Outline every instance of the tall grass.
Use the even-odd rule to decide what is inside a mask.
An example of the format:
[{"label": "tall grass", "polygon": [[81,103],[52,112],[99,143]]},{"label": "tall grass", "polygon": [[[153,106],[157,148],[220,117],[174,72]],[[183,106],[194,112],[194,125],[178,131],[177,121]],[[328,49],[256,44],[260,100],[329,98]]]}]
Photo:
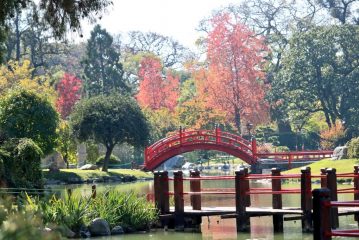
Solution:
[{"label": "tall grass", "polygon": [[99,217],[104,219],[108,221],[111,227],[118,225],[126,228],[130,228],[134,230],[144,230],[149,229],[152,224],[156,221],[158,216],[157,212],[154,208],[153,204],[149,203],[144,197],[139,197],[132,192],[128,193],[122,193],[115,190],[111,190],[104,193],[99,194],[96,198],[92,200],[89,207],[90,213],[89,217],[92,218]]},{"label": "tall grass", "polygon": [[158,214],[153,205],[147,201],[144,197],[139,197],[133,193],[123,193],[115,190],[111,190],[103,193],[98,193],[96,198],[80,196],[67,196],[63,198],[54,196],[47,200],[40,200],[27,197],[27,207],[42,216],[44,223],[48,225],[56,224],[59,228],[69,228],[78,235],[82,227],[88,225],[94,218],[103,218],[113,227],[119,225],[125,228],[135,230],[147,230],[158,219]]}]

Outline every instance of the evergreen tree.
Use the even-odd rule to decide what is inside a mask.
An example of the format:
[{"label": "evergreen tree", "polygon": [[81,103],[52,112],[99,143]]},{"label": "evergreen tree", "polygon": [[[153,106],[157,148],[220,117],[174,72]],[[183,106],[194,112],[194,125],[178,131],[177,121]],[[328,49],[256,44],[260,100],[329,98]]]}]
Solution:
[{"label": "evergreen tree", "polygon": [[111,91],[122,92],[127,92],[129,89],[123,78],[123,70],[122,65],[119,61],[119,55],[112,45],[113,39],[107,31],[98,25],[96,25],[92,32],[87,44],[86,52],[86,56],[83,62],[84,65],[85,81],[84,89],[86,94],[90,97],[102,94],[108,95]]}]

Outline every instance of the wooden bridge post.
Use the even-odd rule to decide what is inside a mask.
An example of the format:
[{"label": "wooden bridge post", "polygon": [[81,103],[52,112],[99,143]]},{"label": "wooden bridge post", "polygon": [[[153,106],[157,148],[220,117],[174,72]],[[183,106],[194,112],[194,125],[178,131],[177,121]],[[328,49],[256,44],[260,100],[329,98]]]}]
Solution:
[{"label": "wooden bridge post", "polygon": [[235,172],[235,189],[236,193],[235,197],[236,205],[236,213],[237,215],[236,220],[237,232],[248,232],[250,229],[250,221],[249,217],[246,212],[246,193],[245,178],[246,174],[244,169],[240,169],[240,170]]},{"label": "wooden bridge post", "polygon": [[215,130],[216,139],[216,143],[220,143],[221,141],[221,130],[217,124]]},{"label": "wooden bridge post", "polygon": [[312,213],[311,215],[312,207],[312,203],[311,182],[311,171],[310,167],[305,167],[301,168],[301,208],[303,212],[302,225],[302,231],[305,232],[311,232],[312,230]]},{"label": "wooden bridge post", "polygon": [[[354,200],[359,200],[359,166],[357,165],[355,166],[354,167],[354,175],[355,177],[353,178],[354,186],[354,190],[358,192],[354,192]],[[358,226],[359,226],[359,214],[355,214],[354,217],[355,221],[357,221],[358,222]]]},{"label": "wooden bridge post", "polygon": [[251,144],[252,146],[252,152],[253,156],[256,156],[257,154],[257,143],[255,138],[252,138]]},{"label": "wooden bridge post", "polygon": [[313,239],[316,240],[331,240],[331,236],[326,233],[330,233],[331,229],[331,227],[330,208],[326,207],[327,206],[325,205],[330,203],[330,196],[331,194],[329,189],[325,188],[320,188],[322,189],[317,189],[313,190],[313,228],[314,232],[313,233]]},{"label": "wooden bridge post", "polygon": [[183,175],[182,171],[175,171],[173,172],[174,176],[174,192],[175,212],[174,211],[175,218],[175,228],[179,230],[183,230],[184,228],[184,207],[183,188]]},{"label": "wooden bridge post", "polygon": [[288,155],[288,169],[291,169],[292,167],[293,156],[290,152]]},{"label": "wooden bridge post", "polygon": [[96,191],[96,186],[94,183],[91,188],[92,189],[91,198],[94,199],[95,199],[97,194]]},{"label": "wooden bridge post", "polygon": [[[249,192],[250,190],[249,179],[245,178],[248,177],[249,173],[249,169],[247,168],[243,168],[245,176],[246,177],[242,180],[244,181],[245,192]],[[246,195],[246,207],[250,207],[251,205],[251,198],[250,194],[246,194],[245,197]]]},{"label": "wooden bridge post", "polygon": [[[201,195],[199,194],[195,194],[190,196],[191,200],[191,203],[193,210],[201,210]],[[194,193],[201,192],[201,184],[200,180],[190,180],[190,191]],[[200,178],[200,172],[197,170],[193,170],[195,171],[190,171],[190,177],[193,178]]]},{"label": "wooden bridge post", "polygon": [[159,210],[160,210],[161,202],[162,202],[161,197],[161,192],[160,179],[160,175],[161,175],[159,171],[155,171],[154,174],[154,193],[155,207]]},{"label": "wooden bridge post", "polygon": [[321,173],[321,177],[322,176],[320,180],[321,184],[321,188],[325,188],[327,187],[327,183],[326,170],[328,168],[322,168],[320,169]]},{"label": "wooden bridge post", "polygon": [[[273,215],[273,224],[274,232],[282,232],[283,230],[283,215],[281,214],[277,214]],[[279,192],[278,194],[272,194],[272,205],[273,209],[282,209],[282,196]],[[281,191],[281,179],[272,179],[272,191]],[[271,168],[272,176],[279,176],[281,175],[280,170],[281,169],[275,168]]]},{"label": "wooden bridge post", "polygon": [[160,212],[161,214],[165,214],[169,213],[170,209],[169,198],[169,185],[168,172],[166,171],[161,171],[160,174],[160,193],[161,197],[160,208]]},{"label": "wooden bridge post", "polygon": [[[329,168],[326,170],[327,176],[327,187],[330,191],[330,198],[332,201],[336,201],[338,200],[337,191],[337,182],[336,169],[334,168]],[[335,229],[339,227],[339,225],[338,208],[334,207],[335,208],[331,208],[331,226],[334,230]]]}]

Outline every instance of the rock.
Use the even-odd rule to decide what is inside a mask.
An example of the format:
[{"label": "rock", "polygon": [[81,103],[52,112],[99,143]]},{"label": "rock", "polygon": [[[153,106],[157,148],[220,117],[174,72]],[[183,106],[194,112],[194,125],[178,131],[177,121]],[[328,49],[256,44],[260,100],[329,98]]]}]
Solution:
[{"label": "rock", "polygon": [[120,226],[115,226],[111,231],[111,235],[125,234],[124,233],[124,231],[122,227]]},{"label": "rock", "polygon": [[88,228],[86,227],[81,227],[80,233],[80,237],[83,238],[90,238],[91,236],[91,234]]},{"label": "rock", "polygon": [[86,164],[81,167],[79,168],[82,170],[96,170],[97,168],[97,166],[93,164]]},{"label": "rock", "polygon": [[97,219],[92,220],[88,228],[91,234],[91,236],[107,236],[111,235],[111,232],[110,227],[107,221],[103,219],[99,218],[95,218]]},{"label": "rock", "polygon": [[338,146],[340,147],[336,147],[333,152],[332,159],[335,160],[347,159],[348,157],[348,155],[347,154],[348,150],[347,146]]}]

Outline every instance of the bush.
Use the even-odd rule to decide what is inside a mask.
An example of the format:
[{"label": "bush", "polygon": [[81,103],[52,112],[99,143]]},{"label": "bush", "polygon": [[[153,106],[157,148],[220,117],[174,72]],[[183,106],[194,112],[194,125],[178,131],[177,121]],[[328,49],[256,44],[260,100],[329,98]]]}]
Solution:
[{"label": "bush", "polygon": [[157,220],[157,212],[154,208],[153,204],[149,203],[144,197],[139,197],[135,194],[133,192],[129,193],[122,193],[115,190],[112,190],[107,192],[98,194],[96,198],[92,200],[89,206],[89,221],[93,219],[98,217],[103,218],[108,221],[111,227],[118,225],[130,228],[134,230],[145,230],[149,229],[152,224]]},{"label": "bush", "polygon": [[335,125],[330,128],[330,129],[322,131],[321,132],[320,134],[321,140],[320,144],[323,149],[333,149],[337,146],[340,145],[341,141],[345,138],[345,134],[344,129],[341,123],[338,121]]},{"label": "bush", "polygon": [[48,154],[52,152],[56,144],[57,135],[56,130],[58,126],[58,115],[56,111],[48,100],[32,92],[23,90],[11,92],[0,100],[0,129],[10,138],[30,138],[39,146],[44,154]]},{"label": "bush", "polygon": [[[120,163],[120,161],[116,156],[112,155],[110,156],[109,165],[115,165]],[[105,155],[104,155],[100,157],[96,160],[96,165],[101,166],[102,166],[105,158]]]},{"label": "bush", "polygon": [[7,182],[11,187],[22,188],[43,188],[42,174],[41,167],[41,160],[42,152],[35,142],[30,139],[24,138],[19,139],[13,139],[5,143],[2,150],[9,154],[3,154],[4,167],[5,177]]},{"label": "bush", "polygon": [[358,138],[354,138],[352,139],[347,143],[348,147],[348,154],[349,158],[359,158],[359,136]]},{"label": "bush", "polygon": [[285,146],[276,146],[275,149],[277,152],[289,152],[290,151],[289,147]]}]

